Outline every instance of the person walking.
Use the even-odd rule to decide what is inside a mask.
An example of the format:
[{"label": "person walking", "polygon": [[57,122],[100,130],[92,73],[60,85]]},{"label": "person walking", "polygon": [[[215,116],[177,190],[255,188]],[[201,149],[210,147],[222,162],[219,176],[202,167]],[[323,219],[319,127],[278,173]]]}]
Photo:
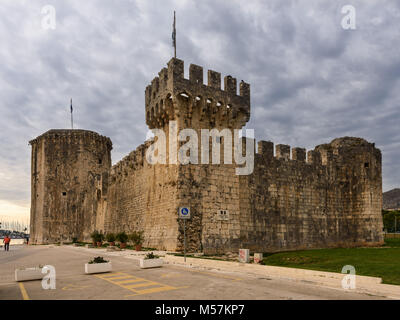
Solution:
[{"label": "person walking", "polygon": [[9,246],[11,239],[8,235],[6,235],[3,240],[4,246],[5,251],[9,251]]}]

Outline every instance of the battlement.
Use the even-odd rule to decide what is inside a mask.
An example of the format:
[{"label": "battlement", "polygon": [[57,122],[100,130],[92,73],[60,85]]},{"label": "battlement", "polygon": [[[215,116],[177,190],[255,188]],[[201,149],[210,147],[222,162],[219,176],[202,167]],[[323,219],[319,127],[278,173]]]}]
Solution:
[{"label": "battlement", "polygon": [[377,153],[379,159],[380,150],[375,148],[375,144],[367,142],[366,140],[358,138],[346,137],[342,138],[337,138],[330,143],[316,146],[314,150],[305,151],[307,150],[304,148],[291,148],[289,145],[279,144],[275,146],[275,157],[274,154],[274,143],[270,141],[257,141],[258,149],[257,154],[261,156],[264,159],[274,159],[284,161],[294,161],[306,163],[310,165],[321,166],[327,166],[333,163],[343,163],[347,162],[351,163],[355,159],[351,158],[356,155],[359,156],[366,153]]},{"label": "battlement", "polygon": [[128,175],[129,172],[142,168],[143,168],[146,163],[145,155],[147,148],[153,143],[153,139],[147,141],[139,146],[127,156],[125,156],[122,160],[117,163],[111,168],[110,183],[112,183],[123,177]]},{"label": "battlement", "polygon": [[196,117],[205,124],[208,128],[225,125],[229,127],[240,128],[250,119],[250,85],[241,80],[238,94],[237,79],[229,75],[224,77],[224,90],[221,89],[221,74],[212,70],[208,70],[207,74],[208,78],[208,83],[204,85],[203,72],[203,67],[192,64],[189,67],[189,79],[184,79],[184,61],[174,58],[168,62],[168,67],[162,69],[159,73],[146,88],[145,92],[146,122],[150,128],[159,128],[164,126],[169,120],[184,119],[189,119]]},{"label": "battlement", "polygon": [[69,144],[74,143],[78,143],[83,140],[86,141],[94,142],[101,144],[105,144],[110,152],[112,149],[112,143],[110,138],[101,135],[95,132],[87,130],[75,129],[52,129],[34,139],[28,142],[31,145],[37,144],[44,140],[51,143],[67,142]]}]

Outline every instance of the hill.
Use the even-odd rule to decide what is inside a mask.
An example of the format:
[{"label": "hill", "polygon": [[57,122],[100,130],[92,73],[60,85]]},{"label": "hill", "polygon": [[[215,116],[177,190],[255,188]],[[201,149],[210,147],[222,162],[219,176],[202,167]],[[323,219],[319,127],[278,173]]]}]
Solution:
[{"label": "hill", "polygon": [[388,191],[383,193],[383,209],[400,209],[400,189],[398,188]]}]

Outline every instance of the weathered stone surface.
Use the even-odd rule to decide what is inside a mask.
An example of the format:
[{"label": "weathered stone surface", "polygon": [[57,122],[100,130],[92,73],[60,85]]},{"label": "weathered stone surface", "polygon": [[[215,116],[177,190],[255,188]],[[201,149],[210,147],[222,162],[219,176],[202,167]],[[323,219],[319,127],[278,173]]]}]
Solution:
[{"label": "weathered stone surface", "polygon": [[[190,205],[192,218],[186,224],[188,251],[210,253],[238,252],[239,248],[247,248],[256,252],[339,246],[375,245],[383,242],[381,213],[382,195],[381,153],[373,144],[359,138],[340,138],[309,151],[294,147],[290,158],[290,146],[277,144],[275,157],[273,142],[260,141],[255,156],[254,172],[247,176],[236,176],[236,164],[162,164],[150,165],[145,158],[145,152],[153,141],[147,141],[111,168],[111,141],[94,133],[74,130],[50,131],[32,141],[32,201],[31,226],[33,243],[55,242],[76,237],[85,241],[93,229],[110,232],[144,230],[144,246],[167,250],[183,250],[183,221],[178,219],[178,207]],[[173,58],[145,90],[146,123],[151,128],[163,129],[169,142],[169,121],[177,121],[178,130],[191,127],[200,135],[200,129],[241,129],[250,118],[250,86],[242,81],[237,95],[237,81],[229,76],[224,78],[224,90],[221,90],[221,74],[208,70],[208,85],[203,84],[203,68],[191,64],[188,80],[184,78],[184,63]],[[167,163],[169,163],[169,147],[167,142]],[[66,198],[61,196],[64,191],[68,192]]]},{"label": "weathered stone surface", "polygon": [[112,146],[110,139],[93,132],[84,130],[51,130],[31,141],[32,151],[31,212],[31,243],[52,243],[66,241],[72,241],[74,237],[83,240],[90,240],[90,231],[96,226],[97,213],[101,211],[101,201],[108,184],[108,174],[111,163],[110,153]]}]

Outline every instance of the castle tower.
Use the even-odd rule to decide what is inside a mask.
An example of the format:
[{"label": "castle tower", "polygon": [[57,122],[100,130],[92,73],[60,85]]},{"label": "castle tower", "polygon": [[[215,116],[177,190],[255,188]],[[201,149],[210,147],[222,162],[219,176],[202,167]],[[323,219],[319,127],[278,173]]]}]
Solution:
[{"label": "castle tower", "polygon": [[[221,212],[229,212],[232,223],[223,225],[215,232],[218,238],[220,234],[227,233],[232,234],[239,223],[239,179],[235,172],[236,167],[232,149],[232,164],[224,164],[224,151],[225,143],[223,135],[219,137],[209,136],[209,161],[212,162],[213,139],[217,139],[220,149],[220,165],[201,163],[201,148],[202,140],[201,129],[216,129],[220,132],[227,129],[231,132],[232,140],[235,135],[234,129],[241,129],[248,121],[250,117],[250,85],[241,81],[238,89],[237,80],[230,76],[224,76],[224,88],[221,87],[221,74],[211,70],[207,71],[208,80],[206,85],[203,80],[203,68],[192,63],[189,67],[189,79],[184,79],[184,61],[174,58],[168,62],[168,67],[161,70],[158,75],[146,89],[145,94],[146,122],[150,129],[162,129],[166,135],[167,143],[167,163],[171,164],[171,156],[170,149],[183,145],[186,141],[171,141],[170,122],[175,121],[177,134],[183,129],[191,129],[196,131],[199,143],[198,156],[198,164],[178,165],[176,178],[177,191],[175,200],[176,208],[173,213],[175,217],[179,206],[190,206],[192,219],[186,223],[187,242],[189,250],[196,251],[202,251],[206,241],[205,237],[209,237],[209,225],[205,223],[212,220]],[[183,244],[183,222],[178,220],[178,238],[177,249],[181,251]],[[222,247],[229,244],[221,243]]]},{"label": "castle tower", "polygon": [[32,169],[31,186],[31,244],[53,243],[63,241],[70,241],[74,238],[81,240],[88,240],[95,226],[96,220],[97,202],[102,198],[103,184],[106,185],[111,164],[111,154],[112,144],[110,139],[91,131],[81,130],[50,130],[30,142],[32,149],[31,165]]},{"label": "castle tower", "polygon": [[341,235],[345,235],[349,244],[350,242],[361,244],[366,243],[383,244],[383,224],[381,212],[382,206],[382,158],[381,151],[375,147],[375,143],[370,143],[361,138],[349,137],[335,138],[330,144],[319,145],[315,148],[319,152],[322,164],[326,165],[330,179],[330,183],[337,183],[343,196],[341,212],[352,223],[340,224],[335,232]]}]

